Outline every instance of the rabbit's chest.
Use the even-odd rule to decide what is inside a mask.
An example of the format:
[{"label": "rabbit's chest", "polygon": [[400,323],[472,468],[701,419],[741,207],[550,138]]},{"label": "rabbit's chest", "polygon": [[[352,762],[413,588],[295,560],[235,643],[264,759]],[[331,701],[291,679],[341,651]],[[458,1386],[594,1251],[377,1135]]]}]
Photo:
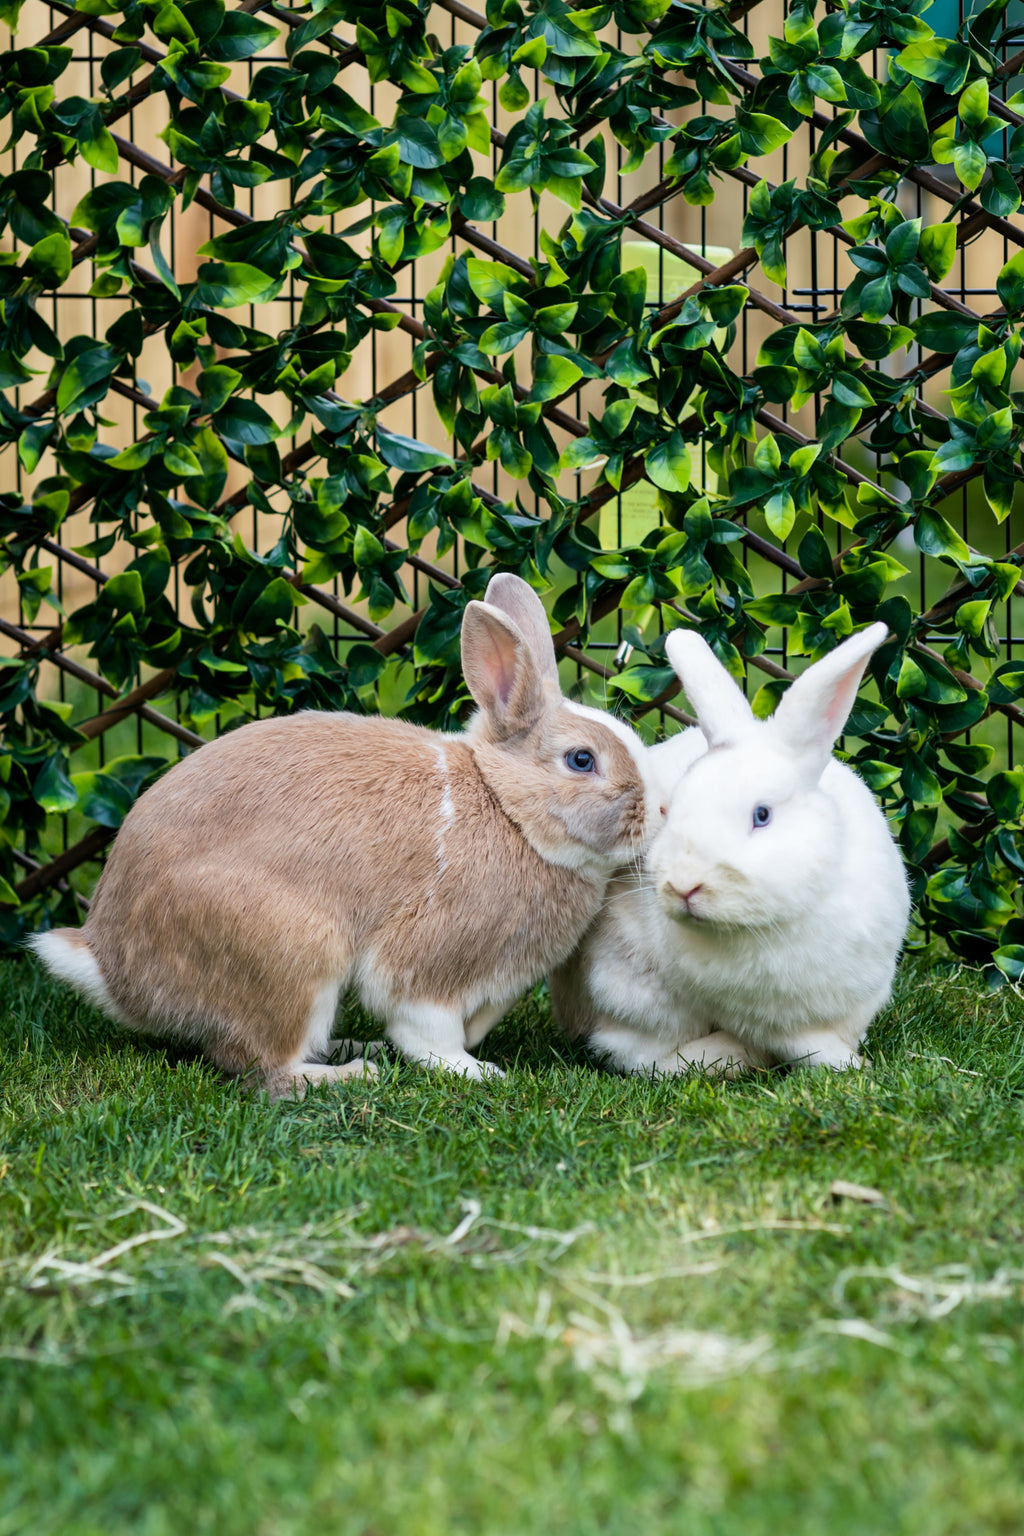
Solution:
[{"label": "rabbit's chest", "polygon": [[843,956],[826,943],[824,936],[752,934],[706,929],[695,923],[679,930],[665,974],[679,1017],[704,1029],[727,1029],[755,1043],[822,1021],[834,1011],[835,975],[829,964],[830,951],[838,968],[843,970]]}]

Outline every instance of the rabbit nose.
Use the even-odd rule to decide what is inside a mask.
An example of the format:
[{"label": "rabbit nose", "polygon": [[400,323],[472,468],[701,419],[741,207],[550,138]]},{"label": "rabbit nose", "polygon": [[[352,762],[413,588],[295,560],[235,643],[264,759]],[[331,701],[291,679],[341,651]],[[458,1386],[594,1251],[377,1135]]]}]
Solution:
[{"label": "rabbit nose", "polygon": [[687,891],[680,891],[676,886],[669,882],[666,887],[669,892],[680,900],[689,911],[692,899],[703,889],[703,884],[699,883]]}]

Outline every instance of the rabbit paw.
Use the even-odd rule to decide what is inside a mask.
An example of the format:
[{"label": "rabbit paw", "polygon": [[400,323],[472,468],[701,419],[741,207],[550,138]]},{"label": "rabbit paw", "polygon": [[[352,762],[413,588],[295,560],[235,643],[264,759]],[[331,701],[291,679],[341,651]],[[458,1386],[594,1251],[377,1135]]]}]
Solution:
[{"label": "rabbit paw", "polygon": [[864,1063],[860,1053],[835,1031],[822,1030],[805,1033],[774,1045],[775,1052],[781,1061],[800,1067],[825,1067],[835,1071],[841,1071],[860,1068]]},{"label": "rabbit paw", "polygon": [[453,1053],[442,1057],[433,1056],[423,1064],[429,1067],[439,1067],[471,1080],[479,1080],[489,1077],[501,1077],[505,1075],[495,1064],[477,1059],[468,1053],[464,1052],[460,1054]]},{"label": "rabbit paw", "polygon": [[305,1062],[292,1067],[282,1068],[265,1076],[264,1084],[271,1098],[288,1098],[299,1100],[303,1098],[309,1084],[323,1082],[337,1083],[347,1079],[363,1080],[377,1077],[377,1068],[374,1063],[360,1058],[340,1065]]}]

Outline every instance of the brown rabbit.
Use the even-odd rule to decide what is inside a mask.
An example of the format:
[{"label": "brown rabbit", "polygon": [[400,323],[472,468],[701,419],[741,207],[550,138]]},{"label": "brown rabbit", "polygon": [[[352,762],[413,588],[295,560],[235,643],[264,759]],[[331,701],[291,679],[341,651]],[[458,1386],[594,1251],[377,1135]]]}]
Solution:
[{"label": "brown rabbit", "polygon": [[119,831],[84,927],[39,934],[32,943],[46,965],[126,1027],[188,1039],[228,1074],[251,1071],[273,1096],[365,1068],[362,1061],[326,1066],[339,996],[354,986],[367,1009],[385,1019],[389,1039],[409,1058],[477,1077],[494,1068],[468,1054],[522,992],[568,956],[599,909],[610,873],[641,849],[647,816],[642,747],[627,726],[562,698],[547,617],[534,591],[517,577],[499,574],[465,612],[462,639],[463,672],[479,708],[464,735],[440,734],[402,721],[312,712],[254,723],[223,736],[178,764],[141,797]]}]

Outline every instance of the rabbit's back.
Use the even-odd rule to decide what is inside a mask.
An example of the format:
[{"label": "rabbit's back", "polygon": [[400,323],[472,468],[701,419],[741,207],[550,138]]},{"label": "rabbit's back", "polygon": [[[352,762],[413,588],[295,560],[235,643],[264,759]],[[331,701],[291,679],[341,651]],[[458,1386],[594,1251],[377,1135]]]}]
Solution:
[{"label": "rabbit's back", "polygon": [[145,836],[153,858],[159,856],[158,838],[166,836],[170,852],[194,840],[208,849],[221,845],[250,846],[272,858],[277,852],[277,828],[295,856],[295,839],[314,848],[327,818],[339,825],[340,812],[355,839],[365,820],[398,808],[406,791],[439,773],[433,733],[402,721],[363,717],[349,713],[307,712],[252,723],[219,737],[180,762],[145,793],[128,816],[117,840],[117,848]]}]

